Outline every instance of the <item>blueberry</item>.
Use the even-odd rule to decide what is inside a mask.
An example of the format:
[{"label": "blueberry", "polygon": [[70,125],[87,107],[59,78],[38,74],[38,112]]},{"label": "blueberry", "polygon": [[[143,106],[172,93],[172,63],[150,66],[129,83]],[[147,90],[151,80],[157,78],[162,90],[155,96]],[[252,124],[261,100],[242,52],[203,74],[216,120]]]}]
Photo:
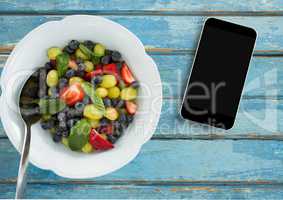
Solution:
[{"label": "blueberry", "polygon": [[103,79],[101,75],[97,76],[95,78],[95,84],[100,84],[101,83]]},{"label": "blueberry", "polygon": [[66,121],[66,113],[64,112],[60,112],[59,114],[58,112],[57,119],[60,121]]},{"label": "blueberry", "polygon": [[[127,120],[126,121],[124,121],[120,123],[120,127],[119,128],[122,133],[126,128],[127,128],[129,124]],[[127,115],[126,118],[127,119]]]},{"label": "blueberry", "polygon": [[112,106],[116,107],[116,106],[119,101],[118,99],[112,99]]},{"label": "blueberry", "polygon": [[74,53],[74,49],[72,49],[68,46],[66,46],[63,48],[63,52],[65,52],[69,54],[73,54]]},{"label": "blueberry", "polygon": [[120,125],[120,122],[118,121],[114,121],[112,124],[114,129],[119,129]]},{"label": "blueberry", "polygon": [[110,123],[108,119],[106,118],[102,118],[100,121],[100,126],[105,126],[109,124]]},{"label": "blueberry", "polygon": [[95,45],[95,43],[91,42],[93,41],[87,40],[82,43],[86,46],[86,47],[92,51]]},{"label": "blueberry", "polygon": [[75,105],[75,109],[81,112],[84,110],[85,104],[84,104],[81,102],[77,102]]},{"label": "blueberry", "polygon": [[75,76],[76,71],[72,69],[71,69],[67,70],[67,72],[65,74],[66,79],[67,78],[71,78],[71,77]]},{"label": "blueberry", "polygon": [[113,134],[117,134],[117,132],[121,132],[121,123],[118,121],[114,121],[113,124],[114,131]]},{"label": "blueberry", "polygon": [[123,123],[122,122],[119,128],[119,131],[122,133],[128,126],[129,124],[126,122]]},{"label": "blueberry", "polygon": [[84,62],[81,58],[77,58],[76,63],[79,64],[84,63]]},{"label": "blueberry", "polygon": [[82,102],[85,106],[86,105],[90,103],[90,98],[87,96],[85,96]]},{"label": "blueberry", "polygon": [[61,78],[59,81],[59,87],[60,89],[65,87],[66,85],[67,87],[68,81],[66,78]]},{"label": "blueberry", "polygon": [[52,120],[48,120],[46,121],[41,121],[40,123],[41,127],[45,130],[52,128],[54,125],[54,121]]},{"label": "blueberry", "polygon": [[122,108],[123,107],[125,103],[124,100],[122,100],[122,99],[118,101],[116,105],[117,108]]},{"label": "blueberry", "polygon": [[91,84],[95,87],[102,82],[102,76],[96,76],[91,79]]},{"label": "blueberry", "polygon": [[69,131],[67,129],[66,131],[62,131],[62,136],[64,137],[68,137],[69,135]]},{"label": "blueberry", "polygon": [[80,41],[75,40],[71,40],[68,45],[70,49],[75,50],[78,48],[80,43],[78,42]]},{"label": "blueberry", "polygon": [[58,128],[60,129],[58,130],[65,131],[67,130],[67,123],[64,121],[60,121],[59,124]]},{"label": "blueberry", "polygon": [[119,116],[119,117],[118,121],[121,123],[123,123],[127,121],[127,118],[125,113],[121,112]]},{"label": "blueberry", "polygon": [[84,71],[86,67],[84,63],[79,63],[78,66],[78,70],[83,71]]},{"label": "blueberry", "polygon": [[73,108],[70,108],[67,113],[67,118],[68,118],[71,119],[69,118],[81,117],[82,115],[82,111],[79,111]]},{"label": "blueberry", "polygon": [[104,104],[106,107],[110,107],[111,105],[111,100],[108,98],[104,98],[103,100]]},{"label": "blueberry", "polygon": [[52,68],[52,66],[50,62],[46,62],[44,66],[46,69],[47,70],[51,70]]},{"label": "blueberry", "polygon": [[57,143],[61,141],[62,137],[62,136],[61,132],[56,132],[53,136],[53,141]]},{"label": "blueberry", "polygon": [[121,54],[117,51],[113,51],[111,56],[113,61],[118,62],[121,58]]},{"label": "blueberry", "polygon": [[101,58],[101,63],[104,64],[109,64],[111,60],[111,57],[108,55],[106,55]]},{"label": "blueberry", "polygon": [[101,134],[105,133],[106,128],[105,130],[105,128],[106,127],[101,125],[97,130],[97,132]]},{"label": "blueberry", "polygon": [[95,88],[97,86],[96,81],[96,77],[93,77],[90,82]]},{"label": "blueberry", "polygon": [[123,131],[126,129],[126,125],[116,122],[114,124],[114,130],[113,135],[118,138],[122,135]]},{"label": "blueberry", "polygon": [[131,87],[135,88],[139,88],[140,86],[138,82],[136,81],[134,81],[131,83]]},{"label": "blueberry", "polygon": [[79,119],[75,118],[71,118],[73,119],[69,119],[67,122],[67,124],[68,128],[72,128],[75,124],[78,120],[79,122]]},{"label": "blueberry", "polygon": [[85,73],[83,70],[77,70],[76,73],[76,75],[80,77],[84,77]]},{"label": "blueberry", "polygon": [[113,144],[117,141],[118,138],[112,135],[107,135],[107,139]]},{"label": "blueberry", "polygon": [[133,115],[127,115],[127,122],[130,123],[132,122],[134,118]]}]

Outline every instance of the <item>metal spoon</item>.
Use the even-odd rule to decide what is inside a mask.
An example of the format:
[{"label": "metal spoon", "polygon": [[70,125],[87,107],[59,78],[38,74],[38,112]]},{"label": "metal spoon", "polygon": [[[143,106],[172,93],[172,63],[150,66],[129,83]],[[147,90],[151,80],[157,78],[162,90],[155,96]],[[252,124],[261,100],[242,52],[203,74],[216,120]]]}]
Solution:
[{"label": "metal spoon", "polygon": [[24,139],[22,148],[21,153],[20,165],[19,166],[17,183],[15,199],[22,199],[24,194],[24,190],[26,185],[26,172],[28,165],[28,159],[30,147],[31,139],[31,126],[35,123],[39,121],[40,117],[39,106],[35,103],[35,100],[39,98],[38,96],[39,92],[39,78],[40,70],[38,70],[30,76],[28,80],[26,81],[22,90],[21,91],[19,104],[20,108],[20,112],[23,120],[25,122]]}]

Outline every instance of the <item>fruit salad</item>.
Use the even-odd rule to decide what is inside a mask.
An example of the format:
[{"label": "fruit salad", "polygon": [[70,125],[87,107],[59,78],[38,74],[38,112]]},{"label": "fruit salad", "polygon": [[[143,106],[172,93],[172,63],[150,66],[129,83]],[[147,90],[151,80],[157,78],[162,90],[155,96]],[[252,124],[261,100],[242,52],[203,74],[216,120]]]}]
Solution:
[{"label": "fruit salad", "polygon": [[71,150],[87,153],[111,149],[122,134],[132,121],[137,110],[137,104],[136,100],[138,93],[139,84],[126,62],[122,60],[121,54],[117,51],[108,49],[102,44],[87,40],[83,41],[71,40],[64,48],[56,47],[52,47],[48,49],[47,54],[49,61],[35,73],[33,75],[38,83],[37,92],[34,92],[33,97],[38,99],[39,110],[41,117],[40,124],[43,129],[49,130],[54,142],[63,144]]}]

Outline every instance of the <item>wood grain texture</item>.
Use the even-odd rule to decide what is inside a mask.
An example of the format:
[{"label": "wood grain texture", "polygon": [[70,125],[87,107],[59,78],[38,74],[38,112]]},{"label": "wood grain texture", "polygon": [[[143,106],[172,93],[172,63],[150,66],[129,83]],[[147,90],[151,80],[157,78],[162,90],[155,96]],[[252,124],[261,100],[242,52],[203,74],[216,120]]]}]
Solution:
[{"label": "wood grain texture", "polygon": [[[230,131],[225,131],[215,128],[211,129],[198,124],[180,119],[178,112],[180,105],[180,100],[182,93],[183,84],[189,71],[192,60],[192,56],[184,55],[153,55],[153,58],[156,62],[159,69],[162,81],[164,101],[160,120],[155,135],[158,138],[162,137],[171,138],[191,138],[192,136],[203,139],[224,138],[226,134],[229,139],[256,139],[258,135],[262,139],[266,138],[269,139],[273,138],[281,140],[283,128],[282,119],[283,115],[282,113],[283,103],[282,98],[283,94],[282,65],[283,57],[270,58],[264,57],[253,57],[248,75],[243,98],[240,104],[239,110],[234,127]],[[1,124],[0,129],[0,135],[4,136],[4,131]],[[0,67],[5,62],[0,62]],[[217,134],[212,137],[211,135]]]},{"label": "wood grain texture", "polygon": [[[163,137],[167,137],[175,139],[180,138],[186,138],[190,139],[193,135],[204,139],[220,139],[226,136],[231,139],[257,139],[257,136],[263,140],[265,136],[268,140],[272,136],[278,140],[282,140],[283,134],[283,100],[255,99],[243,99],[240,104],[239,110],[236,119],[235,123],[232,129],[226,131],[222,129],[205,126],[194,122],[181,119],[178,113],[180,106],[180,100],[176,99],[164,99],[160,119],[154,135],[158,138]],[[2,124],[0,122],[0,136],[4,137],[5,133]],[[154,112],[154,104],[153,106],[152,112]]]},{"label": "wood grain texture", "polygon": [[[282,142],[274,141],[230,141],[226,140],[210,141],[202,141],[196,140],[192,141],[184,140],[153,140],[145,144],[140,153],[130,164],[115,172],[105,176],[93,179],[89,179],[82,182],[87,184],[87,181],[110,181],[169,181],[173,181],[177,183],[196,181],[216,181],[220,182],[251,181],[283,182],[283,174],[282,170],[283,148]],[[0,139],[0,161],[1,165],[0,176],[0,181],[14,181],[17,174],[18,154],[7,139]],[[69,181],[71,180],[59,177],[49,171],[42,170],[35,167],[31,166],[28,173],[31,181]]]},{"label": "wood grain texture", "polygon": [[[171,138],[181,138],[202,135],[206,135],[207,138],[213,139],[214,138],[208,135],[216,134],[215,139],[225,137],[224,135],[229,134],[228,138],[233,135],[231,139],[235,136],[235,139],[246,138],[255,139],[259,136],[265,136],[269,137],[274,134],[274,139],[282,139],[283,127],[283,123],[281,119],[283,118],[283,100],[269,99],[259,99],[256,97],[249,99],[241,99],[240,105],[236,120],[233,128],[227,131],[220,129],[208,127],[189,121],[182,120],[178,113],[180,106],[180,99],[168,98],[163,99],[163,105],[159,123],[155,135],[157,137],[161,135]],[[5,134],[1,123],[0,128],[0,137]],[[154,104],[153,106],[152,112],[154,112]]]},{"label": "wood grain texture", "polygon": [[[244,98],[255,97],[269,97],[271,96],[275,98],[283,95],[283,57],[273,57],[269,58],[265,57],[253,57],[250,64],[249,70],[245,84],[244,93],[243,91]],[[186,81],[191,70],[191,66],[193,61],[193,55],[152,55],[152,57],[156,63],[158,67],[162,82],[163,86],[163,96],[166,98],[174,97],[175,98],[182,98],[183,92],[185,85]]]},{"label": "wood grain texture", "polygon": [[[145,186],[133,185],[135,184],[127,185],[111,185],[111,182],[107,185],[86,184],[82,185],[74,184],[67,184],[46,183],[42,184],[28,184],[25,197],[28,198],[44,199],[49,198],[64,199],[68,196],[68,199],[88,199],[92,198],[99,199],[165,199],[171,198],[169,199],[193,199],[197,200],[202,199],[217,199],[215,200],[224,199],[252,199],[263,200],[268,199],[277,200],[281,200],[283,195],[282,188],[281,186],[227,186],[194,185],[180,186],[167,185]],[[14,198],[15,186],[10,184],[5,185],[0,185],[0,193],[1,198]]]},{"label": "wood grain texture", "polygon": [[[195,50],[193,49],[183,49],[163,48],[158,48],[147,46],[145,46],[145,50],[148,54],[153,55],[193,55],[195,54]],[[282,57],[283,55],[283,50],[254,50],[253,55],[251,56],[258,57]],[[0,45],[0,59],[4,60],[13,49],[15,45],[16,44],[11,44],[7,45]]]},{"label": "wood grain texture", "polygon": [[[136,34],[142,41],[158,66],[164,87],[163,92],[165,97],[160,122],[153,139],[143,146],[142,150],[136,159],[123,168],[109,175],[94,179],[84,180],[72,180],[59,177],[52,172],[39,169],[33,166],[29,168],[29,182],[26,198],[95,198],[112,199],[141,198],[145,199],[160,198],[221,199],[283,199],[283,172],[282,119],[282,70],[283,48],[283,0],[241,0],[235,1],[217,0],[213,1],[205,0],[194,1],[186,0],[148,0],[144,1],[116,0],[95,1],[89,0],[61,0],[48,1],[26,0],[1,0],[0,5],[0,53],[0,67],[4,63],[11,48],[15,44],[26,34],[38,25],[51,20],[60,20],[64,15],[73,14],[87,14],[102,15],[123,25]],[[258,31],[258,37],[256,49],[247,80],[244,95],[242,99],[234,128],[226,132],[216,129],[209,129],[194,123],[182,121],[177,115],[178,108],[182,91],[182,84],[192,62],[193,55],[202,25],[207,16],[220,16],[225,19],[253,27]],[[5,135],[1,124],[0,127],[0,198],[14,198],[15,184],[19,156]]]},{"label": "wood grain texture", "polygon": [[282,100],[268,100],[246,99],[241,101],[235,123],[232,129],[225,131],[221,129],[213,128],[204,126],[190,121],[186,121],[180,118],[178,112],[180,105],[180,100],[169,100],[164,100],[161,117],[156,131],[156,135],[161,134],[175,135],[184,134],[192,135],[207,134],[225,134],[234,135],[240,134],[261,135],[265,135],[277,133],[281,134],[283,127],[282,120],[283,116],[282,107]]},{"label": "wood grain texture", "polygon": [[[173,181],[177,183],[200,181],[234,182],[241,181],[258,181],[258,183],[273,182],[283,182],[283,161],[283,147],[282,142],[274,141],[232,141],[226,140],[208,141],[192,140],[194,141],[184,140],[152,140],[145,144],[142,148],[140,153],[130,164],[115,172],[105,176],[93,179],[84,180],[82,183],[87,183],[87,181],[114,181],[138,181],[142,182],[151,181]],[[17,166],[19,157],[15,150],[7,139],[0,139],[0,161],[1,165],[0,176],[0,181],[14,181],[17,175]],[[28,173],[31,181],[69,181],[69,179],[64,179],[55,175],[52,172],[39,169],[31,165]],[[50,160],[52,163],[52,156]]]},{"label": "wood grain texture", "polygon": [[[283,57],[253,57],[250,64],[249,71],[247,77],[243,94],[243,98],[271,98],[275,99],[283,97]],[[187,79],[190,72],[193,59],[193,55],[151,55],[158,67],[162,82],[163,86],[163,94],[164,98],[182,98],[183,92],[185,85]],[[0,68],[4,66],[7,57],[2,56],[4,57],[0,57]]]},{"label": "wood grain texture", "polygon": [[[138,36],[144,44],[145,46],[153,48],[190,49],[194,49],[198,40],[202,25],[206,17],[200,16],[106,16],[106,17],[115,21],[126,27]],[[221,18],[245,25],[254,27],[258,33],[258,37],[256,46],[256,50],[283,50],[283,40],[282,34],[283,30],[283,17],[221,17]],[[38,25],[51,20],[57,20],[62,19],[62,16],[0,16],[0,31],[4,33],[0,35],[0,41],[1,45],[6,45],[14,43],[18,41],[26,34]]]},{"label": "wood grain texture", "polygon": [[113,12],[122,11],[133,11],[137,10],[142,11],[232,11],[264,11],[268,10],[273,11],[282,10],[283,0],[273,0],[269,1],[263,0],[252,0],[248,1],[244,0],[233,1],[217,0],[216,1],[204,0],[193,1],[187,0],[155,0],[137,1],[134,3],[130,0],[125,0],[121,1],[117,0],[104,0],[103,2],[99,1],[85,0],[84,1],[72,0],[71,1],[67,0],[39,1],[35,0],[30,1],[26,0],[2,0],[0,3],[0,11],[10,11],[19,12],[23,11],[28,12],[32,12],[53,11],[57,12],[76,11],[80,12],[89,11],[87,12],[96,11],[115,11]]}]

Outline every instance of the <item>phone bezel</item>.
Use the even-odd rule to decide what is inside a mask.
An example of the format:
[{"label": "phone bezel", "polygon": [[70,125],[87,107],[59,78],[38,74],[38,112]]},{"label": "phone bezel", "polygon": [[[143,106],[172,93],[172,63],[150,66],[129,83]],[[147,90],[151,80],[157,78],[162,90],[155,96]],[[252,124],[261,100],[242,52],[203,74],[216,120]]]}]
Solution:
[{"label": "phone bezel", "polygon": [[[194,119],[190,117],[186,117],[182,115],[182,110],[184,102],[187,92],[188,84],[190,80],[191,74],[193,70],[196,57],[203,33],[205,26],[210,25],[214,26],[218,28],[223,29],[226,31],[230,31],[235,33],[244,35],[252,38],[255,40],[250,58],[248,62],[248,66],[250,65],[250,62],[253,55],[254,50],[257,37],[257,33],[255,29],[237,24],[231,22],[218,19],[214,18],[211,17],[206,19],[204,24],[202,27],[201,33],[199,38],[192,65],[189,75],[186,82],[186,87],[184,91],[181,105],[179,110],[179,114],[183,119],[188,120],[189,120],[203,124],[213,126],[218,128],[222,128],[224,127],[220,127],[215,124],[209,124],[206,119],[206,121],[196,119],[200,116],[193,115]],[[229,125],[225,124],[224,130],[225,129],[227,130],[232,128],[234,124],[236,117],[237,116],[235,115],[230,121]],[[241,90],[241,97],[239,102],[237,106],[237,110],[236,115],[238,113],[238,111],[240,102],[242,98],[243,93]],[[248,67],[247,73],[248,73],[249,69]],[[246,75],[245,80],[245,82],[247,77]]]}]

